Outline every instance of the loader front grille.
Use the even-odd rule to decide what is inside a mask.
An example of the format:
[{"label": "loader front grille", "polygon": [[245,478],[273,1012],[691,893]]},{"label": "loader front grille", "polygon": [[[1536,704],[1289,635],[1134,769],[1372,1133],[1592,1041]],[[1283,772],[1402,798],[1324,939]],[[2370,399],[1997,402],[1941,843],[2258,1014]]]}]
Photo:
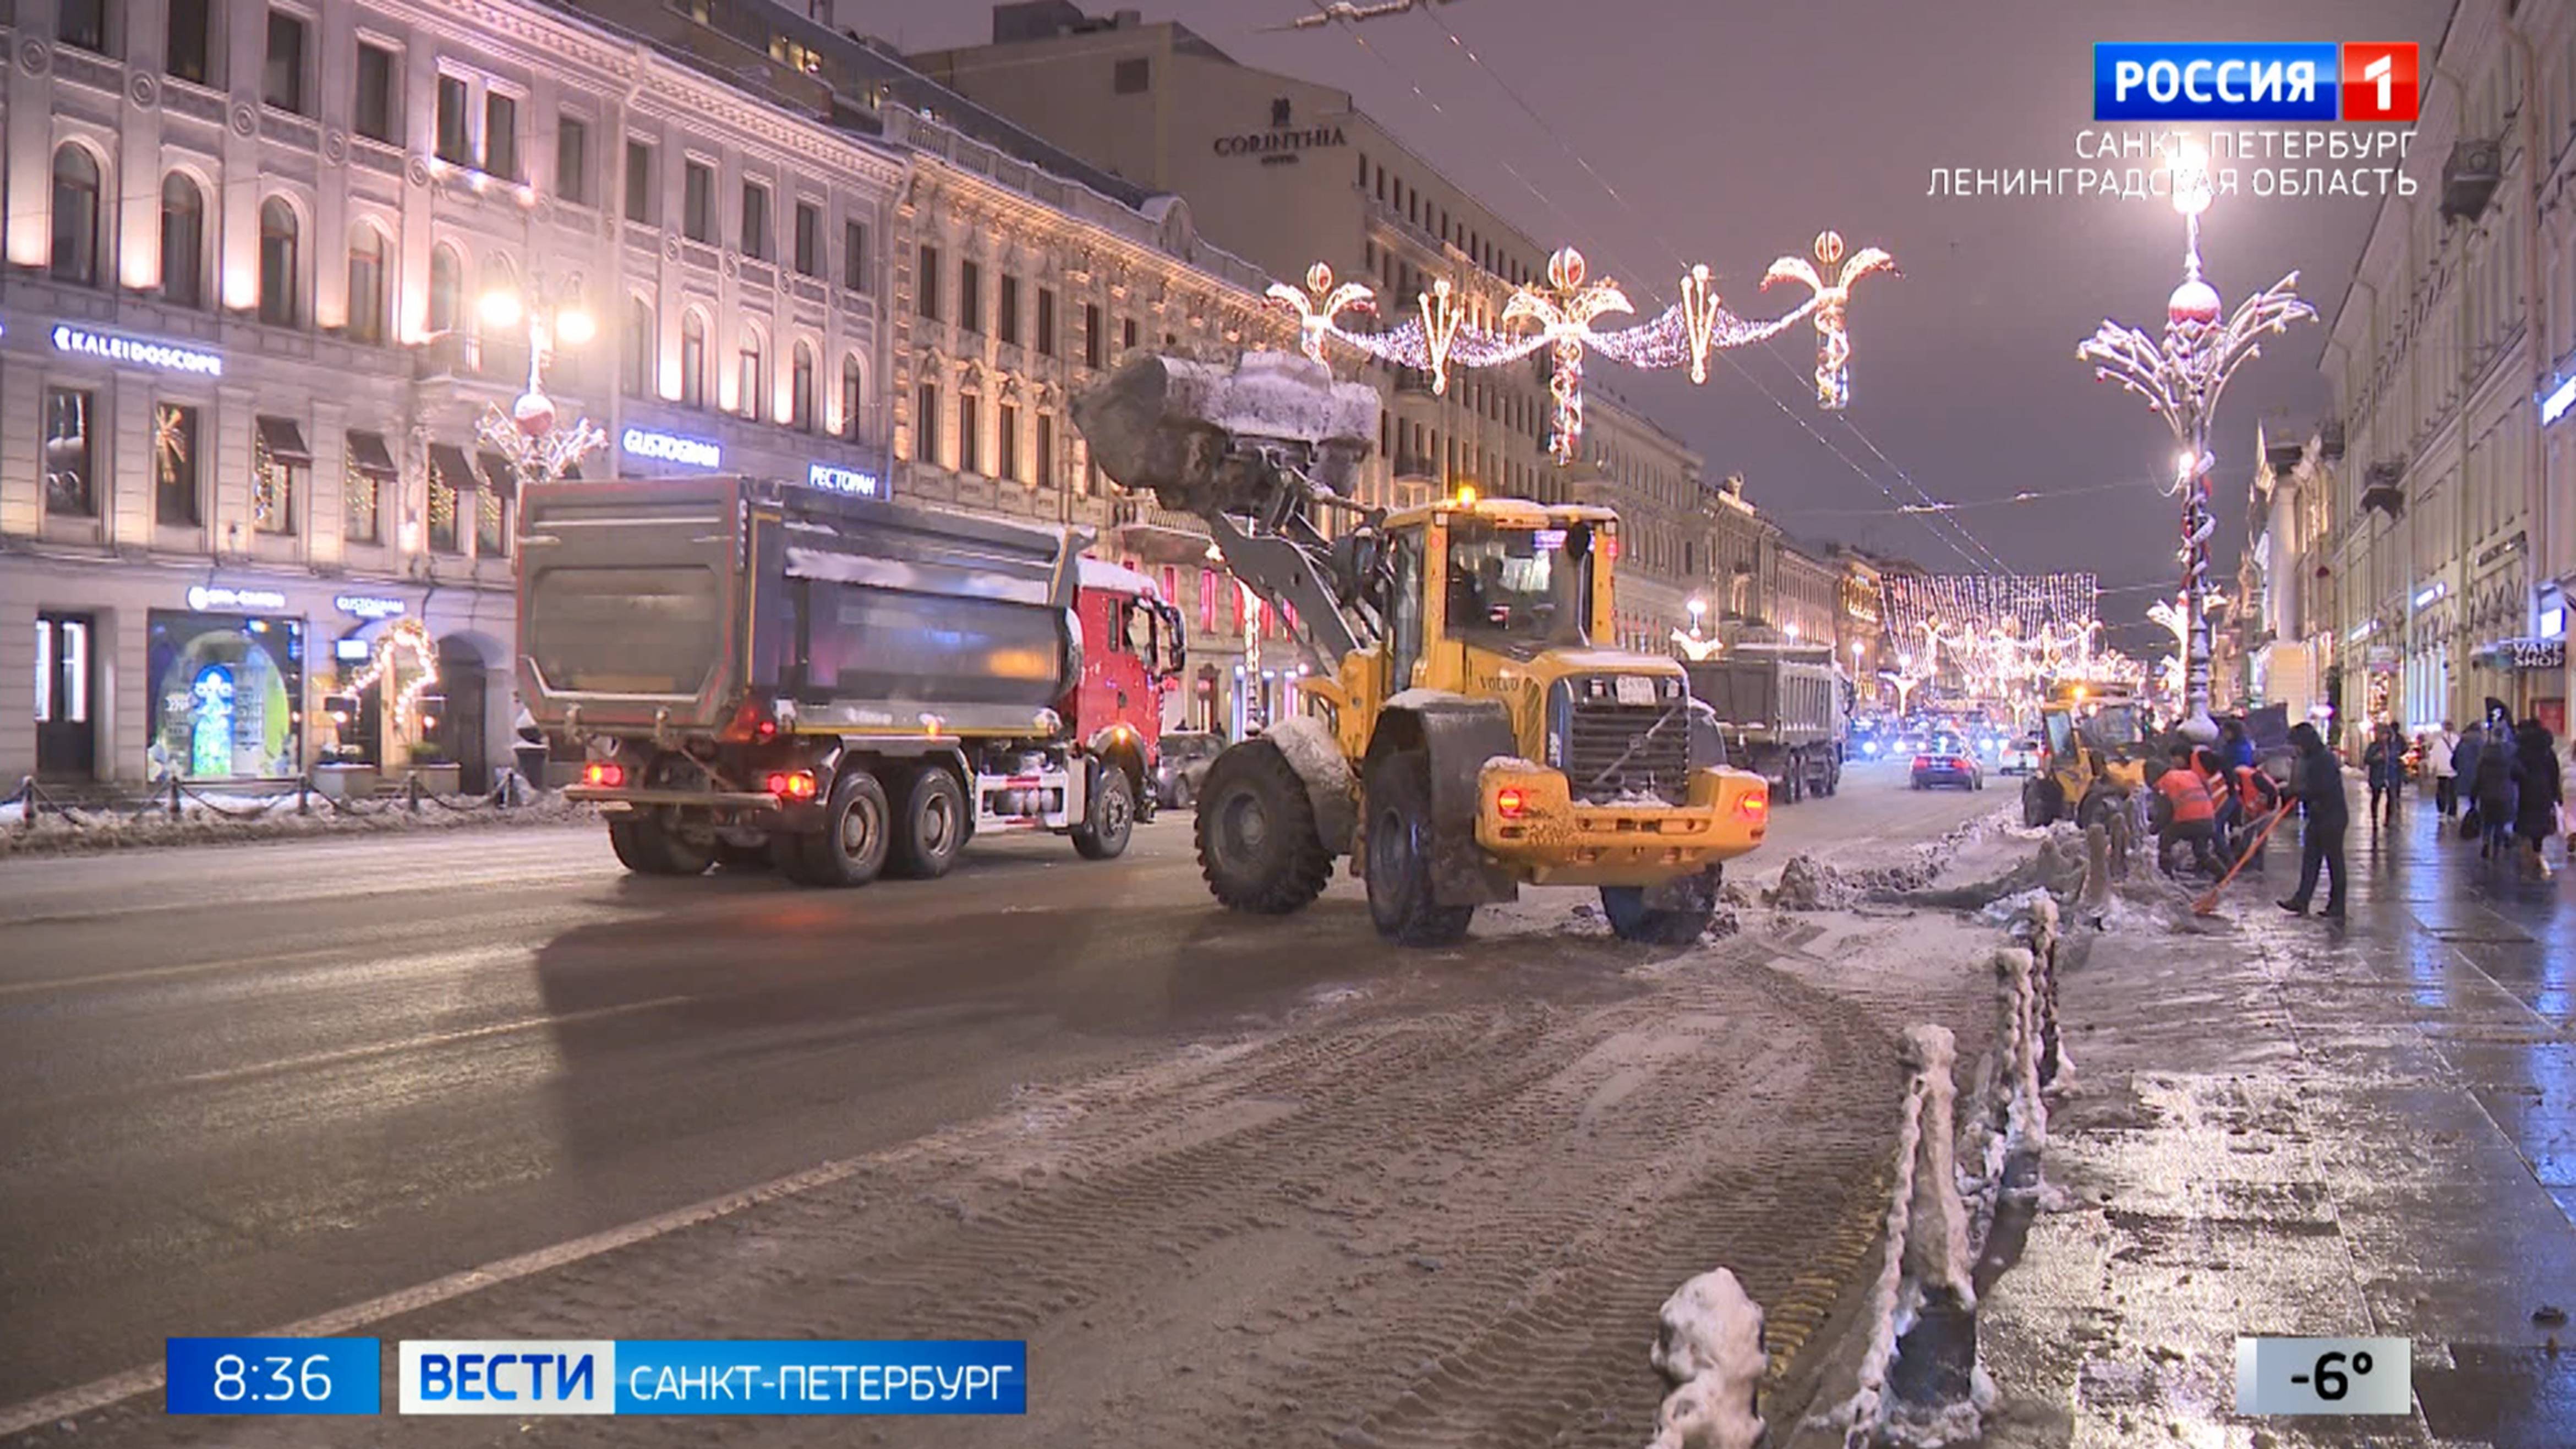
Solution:
[{"label": "loader front grille", "polygon": [[1677,698],[1646,705],[1625,705],[1598,699],[1575,699],[1566,717],[1562,766],[1574,801],[1592,804],[1651,800],[1676,806],[1686,801],[1690,762],[1688,719],[1685,704]]}]

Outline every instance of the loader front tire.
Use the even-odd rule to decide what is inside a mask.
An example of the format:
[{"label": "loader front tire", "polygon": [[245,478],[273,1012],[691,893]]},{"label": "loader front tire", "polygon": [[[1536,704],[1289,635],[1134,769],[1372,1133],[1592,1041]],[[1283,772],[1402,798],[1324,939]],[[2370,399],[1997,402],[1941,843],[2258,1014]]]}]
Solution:
[{"label": "loader front tire", "polygon": [[1437,903],[1432,864],[1435,826],[1432,819],[1428,759],[1416,752],[1401,752],[1386,757],[1369,771],[1366,788],[1366,824],[1363,849],[1367,895],[1373,922],[1382,936],[1407,947],[1452,945],[1466,935],[1474,910],[1473,905],[1444,905]]},{"label": "loader front tire", "polygon": [[1258,737],[1229,746],[1211,763],[1200,790],[1194,831],[1201,869],[1213,896],[1232,910],[1281,916],[1303,909],[1321,894],[1331,874],[1332,858],[1322,839],[1306,784],[1276,744]]}]

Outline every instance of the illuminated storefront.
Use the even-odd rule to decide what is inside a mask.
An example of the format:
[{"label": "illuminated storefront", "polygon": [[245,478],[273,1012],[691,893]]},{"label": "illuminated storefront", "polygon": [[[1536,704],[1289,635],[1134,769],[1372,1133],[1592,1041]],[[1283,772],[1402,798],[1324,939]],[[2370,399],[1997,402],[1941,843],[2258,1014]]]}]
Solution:
[{"label": "illuminated storefront", "polygon": [[286,599],[277,593],[192,589],[189,611],[154,610],[148,614],[148,779],[288,778],[302,773],[302,712],[305,628],[301,619],[201,610],[199,604],[283,609]]}]

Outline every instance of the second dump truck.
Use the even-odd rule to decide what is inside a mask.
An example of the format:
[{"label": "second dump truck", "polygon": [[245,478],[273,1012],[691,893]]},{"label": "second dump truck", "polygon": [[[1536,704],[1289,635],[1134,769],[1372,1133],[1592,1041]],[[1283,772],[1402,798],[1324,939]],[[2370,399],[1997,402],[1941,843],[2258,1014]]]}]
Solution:
[{"label": "second dump truck", "polygon": [[1249,353],[1234,367],[1142,356],[1074,402],[1074,416],[1112,481],[1202,519],[1235,576],[1286,608],[1324,669],[1301,692],[1321,713],[1287,720],[1222,752],[1198,790],[1197,851],[1210,890],[1228,907],[1258,913],[1293,913],[1318,897],[1342,856],[1364,882],[1375,928],[1403,944],[1442,944],[1461,938],[1478,906],[1513,900],[1522,884],[1595,886],[1610,927],[1624,939],[1677,943],[1698,938],[1714,912],[1722,864],[1759,846],[1768,825],[1769,787],[1760,776],[1693,757],[1688,685],[1678,661],[1608,648],[1619,521],[1608,508],[1458,496],[1388,514],[1351,503],[1351,479],[1377,433],[1378,396],[1365,385],[1334,383],[1324,365],[1290,354]]}]

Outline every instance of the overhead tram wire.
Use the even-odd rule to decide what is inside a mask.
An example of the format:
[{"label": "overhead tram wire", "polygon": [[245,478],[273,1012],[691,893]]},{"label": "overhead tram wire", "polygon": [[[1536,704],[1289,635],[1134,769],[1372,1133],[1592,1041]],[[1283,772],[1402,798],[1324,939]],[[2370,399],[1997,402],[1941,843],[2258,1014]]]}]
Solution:
[{"label": "overhead tram wire", "polygon": [[[1421,11],[1427,21],[1443,34],[1457,52],[1463,55],[1494,84],[1526,115],[1609,196],[1636,219],[1677,268],[1676,275],[1688,267],[1678,248],[1581,154],[1519,91],[1490,67],[1448,24],[1427,7]],[[1757,389],[1835,455],[1875,485],[1894,502],[1898,502],[1893,491],[1836,448],[1802,417],[1755,381]],[[1858,425],[1845,416],[1842,421],[1878,459],[1898,476],[1923,504],[1938,504],[1936,500],[1904,470],[1893,462]],[[1954,519],[1943,519],[1986,560],[1984,567],[2007,574],[2014,572],[1974,532]],[[1731,349],[1720,354],[1748,381],[1754,381],[1750,372],[1734,359]],[[1927,514],[1926,528],[1940,538],[1942,530],[1929,520],[1933,516]],[[1967,557],[1956,541],[1944,537],[1944,542]],[[1774,357],[1785,369],[1788,364],[1775,353]],[[1968,559],[1972,566],[1979,566],[1974,559]]]}]

